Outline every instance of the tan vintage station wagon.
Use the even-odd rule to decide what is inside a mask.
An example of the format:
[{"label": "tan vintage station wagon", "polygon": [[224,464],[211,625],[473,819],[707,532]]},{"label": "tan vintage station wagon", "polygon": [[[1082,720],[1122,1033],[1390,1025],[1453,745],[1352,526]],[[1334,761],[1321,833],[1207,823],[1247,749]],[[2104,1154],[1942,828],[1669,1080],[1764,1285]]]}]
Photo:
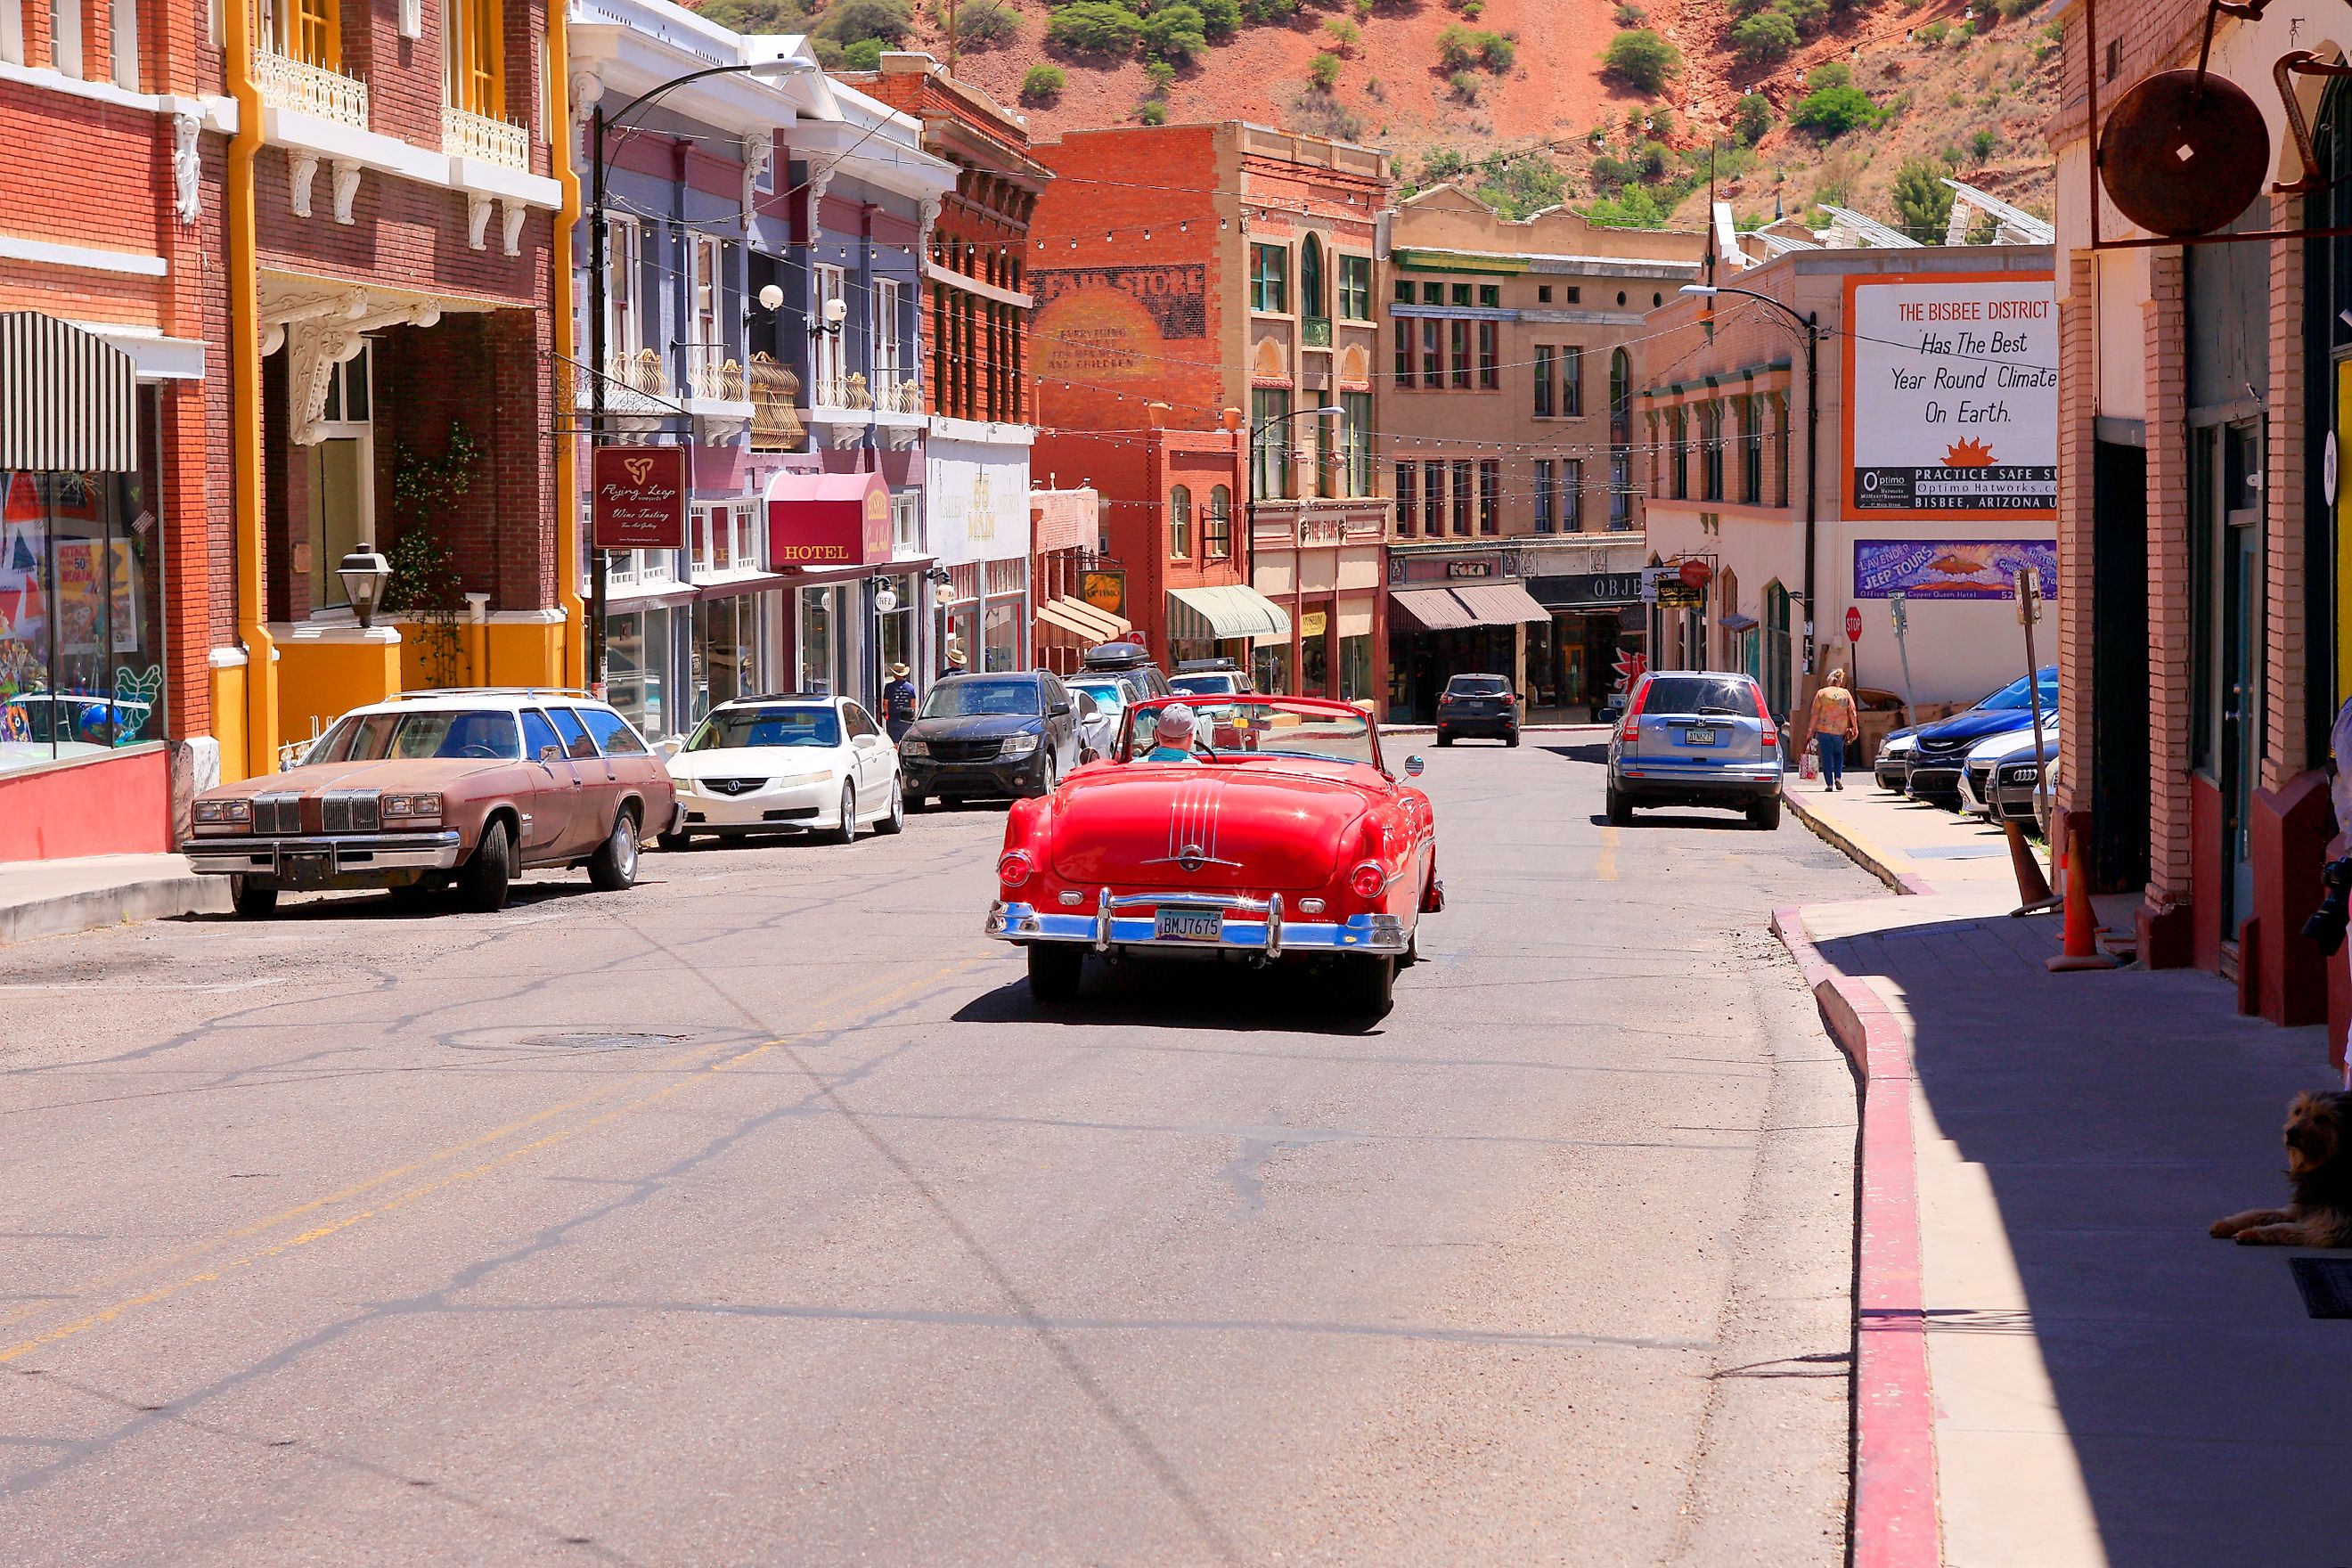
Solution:
[{"label": "tan vintage station wagon", "polygon": [[195,872],[233,877],[236,908],[247,917],[269,914],[281,889],[388,888],[400,899],[419,900],[452,884],[470,910],[500,910],[515,874],[541,867],[585,867],[597,888],[618,891],[634,884],[641,837],[672,829],[677,810],[667,767],[625,718],[602,701],[578,693],[505,689],[418,691],[342,715],[290,770],[205,791],[194,804],[192,837],[181,847]]}]

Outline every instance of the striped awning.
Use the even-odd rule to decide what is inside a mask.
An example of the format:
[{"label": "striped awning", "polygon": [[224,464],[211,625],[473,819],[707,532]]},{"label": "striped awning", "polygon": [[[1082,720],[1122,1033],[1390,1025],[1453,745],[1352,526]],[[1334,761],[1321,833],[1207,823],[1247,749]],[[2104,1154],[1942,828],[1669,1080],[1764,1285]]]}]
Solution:
[{"label": "striped awning", "polygon": [[1116,640],[1132,629],[1128,620],[1084,601],[1066,596],[1058,596],[1039,604],[1036,614],[1038,621],[1095,644]]},{"label": "striped awning", "polygon": [[1392,616],[1401,613],[1409,627],[1435,632],[1464,628],[1477,624],[1467,609],[1444,587],[1392,590],[1389,598]]},{"label": "striped awning", "polygon": [[1287,639],[1292,628],[1287,611],[1251,587],[1240,584],[1170,589],[1170,636],[1175,640]]},{"label": "striped awning", "polygon": [[1547,623],[1552,618],[1549,611],[1528,594],[1521,583],[1455,584],[1451,590],[1477,624],[1500,626],[1531,623]]},{"label": "striped awning", "polygon": [[33,311],[0,312],[0,470],[135,472],[136,363],[130,355],[102,339],[58,319]]}]

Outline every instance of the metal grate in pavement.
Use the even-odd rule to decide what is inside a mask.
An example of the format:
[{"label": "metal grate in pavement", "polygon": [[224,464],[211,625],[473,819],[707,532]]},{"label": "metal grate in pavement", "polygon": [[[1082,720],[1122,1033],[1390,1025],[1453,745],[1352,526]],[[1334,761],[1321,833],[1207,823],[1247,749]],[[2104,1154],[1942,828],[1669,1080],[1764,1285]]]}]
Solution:
[{"label": "metal grate in pavement", "polygon": [[2289,1259],[2294,1277],[2302,1294],[2311,1319],[2352,1319],[2352,1260],[2297,1258]]}]

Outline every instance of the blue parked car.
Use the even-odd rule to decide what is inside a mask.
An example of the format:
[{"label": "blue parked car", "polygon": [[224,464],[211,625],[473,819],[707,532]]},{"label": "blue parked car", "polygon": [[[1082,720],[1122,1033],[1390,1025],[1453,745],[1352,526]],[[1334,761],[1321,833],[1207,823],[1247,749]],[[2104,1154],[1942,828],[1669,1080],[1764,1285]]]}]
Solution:
[{"label": "blue parked car", "polygon": [[1612,825],[1629,825],[1636,806],[1701,805],[1740,810],[1758,830],[1777,829],[1781,816],[1783,765],[1779,728],[1755,679],[1742,672],[1671,671],[1646,673],[1636,685],[1607,747],[1606,816]]},{"label": "blue parked car", "polygon": [[[2033,720],[2033,692],[2027,679],[2021,678],[1965,711],[1919,729],[1907,755],[1906,786],[1912,797],[1956,809],[1960,802],[1960,777],[1969,752],[1979,742],[1998,734],[2031,731]],[[2056,712],[2059,677],[2054,664],[2037,671],[2041,703],[2045,715]]]}]

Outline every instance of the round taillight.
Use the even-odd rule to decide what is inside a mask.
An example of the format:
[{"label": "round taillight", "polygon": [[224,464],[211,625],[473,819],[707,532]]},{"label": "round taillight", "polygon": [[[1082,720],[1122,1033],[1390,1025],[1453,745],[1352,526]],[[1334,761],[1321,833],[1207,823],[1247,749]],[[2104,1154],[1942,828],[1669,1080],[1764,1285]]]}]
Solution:
[{"label": "round taillight", "polygon": [[1034,872],[1034,866],[1030,857],[1023,850],[1007,851],[1000,859],[998,867],[1001,883],[1007,888],[1016,888],[1025,883]]},{"label": "round taillight", "polygon": [[1367,861],[1356,867],[1350,874],[1349,884],[1351,890],[1359,897],[1366,900],[1376,898],[1385,889],[1389,879],[1383,868],[1378,862]]}]

